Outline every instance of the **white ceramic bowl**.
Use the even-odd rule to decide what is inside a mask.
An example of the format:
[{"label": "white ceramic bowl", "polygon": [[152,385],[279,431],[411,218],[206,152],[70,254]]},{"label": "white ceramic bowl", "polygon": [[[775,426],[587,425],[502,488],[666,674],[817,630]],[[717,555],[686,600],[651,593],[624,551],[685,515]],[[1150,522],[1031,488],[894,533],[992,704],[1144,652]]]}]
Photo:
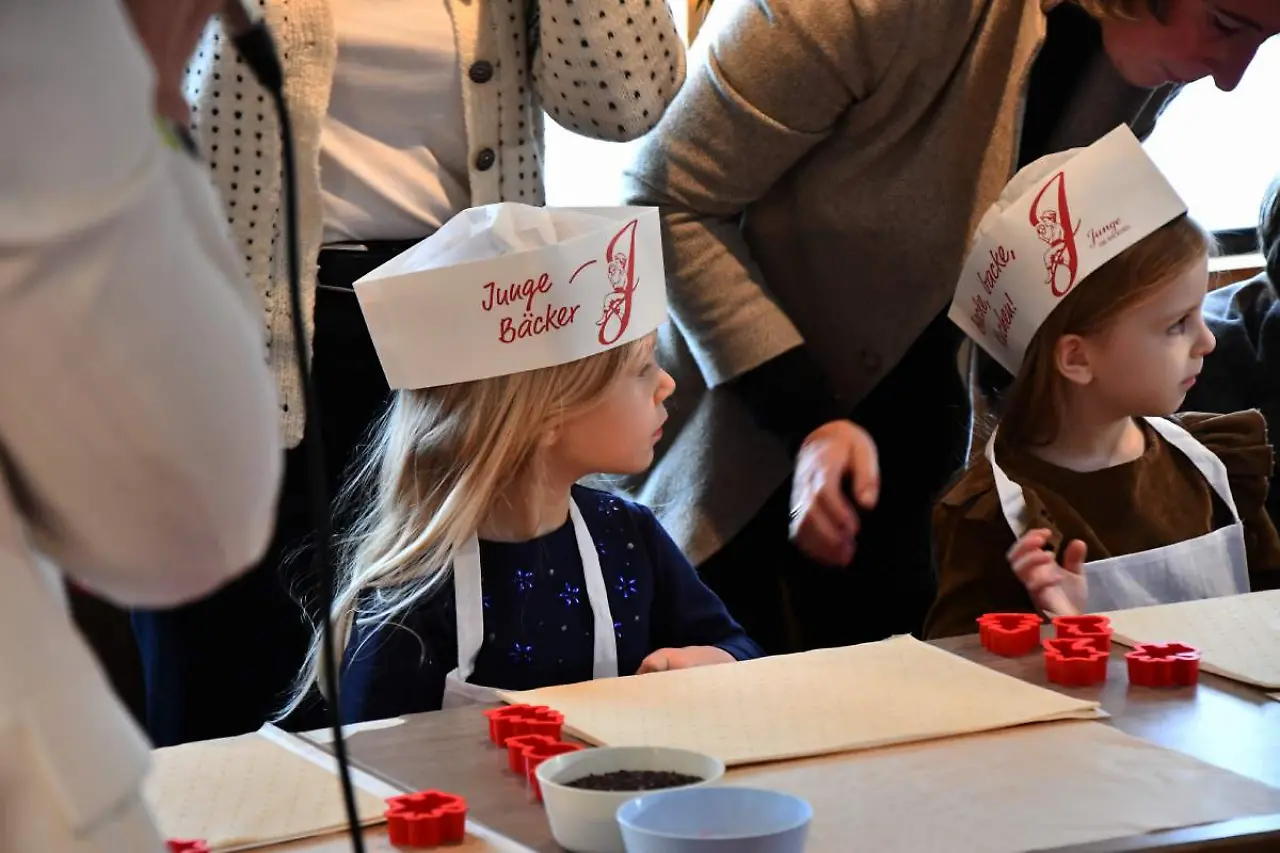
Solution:
[{"label": "white ceramic bowl", "polygon": [[811,806],[803,799],[769,790],[725,786],[665,791],[641,796],[621,806],[617,816],[625,846],[625,853],[789,853],[802,853],[813,814]]},{"label": "white ceramic bowl", "polygon": [[683,790],[716,782],[724,776],[725,765],[714,757],[690,751],[659,747],[605,747],[584,750],[557,756],[539,765],[536,771],[552,834],[561,846],[574,853],[625,853],[616,817],[619,806],[645,792],[627,791],[597,791],[568,787],[567,783],[592,775],[624,770],[644,770],[665,771],[698,777],[702,782],[672,790]]}]

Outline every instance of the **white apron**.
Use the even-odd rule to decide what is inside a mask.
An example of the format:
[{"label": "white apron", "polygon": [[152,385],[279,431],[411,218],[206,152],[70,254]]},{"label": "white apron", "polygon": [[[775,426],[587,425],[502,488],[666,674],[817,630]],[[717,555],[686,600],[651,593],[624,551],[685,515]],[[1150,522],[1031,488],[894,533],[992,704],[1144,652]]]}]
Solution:
[{"label": "white apron", "polygon": [[[1129,555],[1086,562],[1083,568],[1089,589],[1085,612],[1096,612],[1239,594],[1250,591],[1243,529],[1230,488],[1226,469],[1221,460],[1180,426],[1164,418],[1146,418],[1146,422],[1170,444],[1188,458],[1231,512],[1233,524],[1190,540]],[[1028,531],[1025,501],[1021,487],[1011,481],[994,460],[994,433],[984,451],[990,462],[1003,513],[1017,539]]]},{"label": "white apron", "polygon": [[[474,704],[490,704],[498,702],[496,688],[470,684],[467,680],[472,674],[484,638],[482,582],[478,539],[473,536],[454,558],[454,580],[457,632],[458,666],[446,675],[443,708],[451,708]],[[570,499],[569,511],[582,564],[588,601],[593,613],[593,678],[609,678],[618,676],[615,629],[598,555],[589,531],[575,502]]]}]

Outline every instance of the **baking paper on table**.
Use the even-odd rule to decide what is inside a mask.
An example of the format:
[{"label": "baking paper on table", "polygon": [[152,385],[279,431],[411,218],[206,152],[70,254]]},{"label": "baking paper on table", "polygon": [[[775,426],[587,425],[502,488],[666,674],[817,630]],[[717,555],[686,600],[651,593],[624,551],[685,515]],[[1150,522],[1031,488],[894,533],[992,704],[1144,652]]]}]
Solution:
[{"label": "baking paper on table", "polygon": [[[144,793],[165,838],[203,839],[215,851],[251,849],[274,843],[341,831],[347,824],[338,776],[324,762],[332,758],[269,725],[259,732],[231,738],[198,742],[156,750]],[[399,792],[353,769],[358,814],[365,825],[381,822],[386,798]]]},{"label": "baking paper on table", "polygon": [[1219,598],[1197,600],[1107,613],[1115,632],[1114,640],[1128,646],[1143,642],[1180,642],[1201,650],[1201,670],[1271,690],[1280,689],[1280,589]]},{"label": "baking paper on table", "polygon": [[727,774],[726,783],[773,789],[804,797],[815,809],[806,853],[848,853],[853,849],[886,853],[915,853],[944,850],[948,853],[1011,853],[1087,843],[1250,816],[1280,813],[1280,790],[1130,736],[1100,723],[1064,722],[788,763],[737,769]]},{"label": "baking paper on table", "polygon": [[615,679],[603,679],[525,692],[503,693],[505,701],[549,706],[564,714],[566,730],[589,742],[608,746],[641,745],[684,748],[716,755],[729,766],[863,749],[1061,719],[1100,717],[1099,705],[1035,686],[905,636],[857,646]]}]

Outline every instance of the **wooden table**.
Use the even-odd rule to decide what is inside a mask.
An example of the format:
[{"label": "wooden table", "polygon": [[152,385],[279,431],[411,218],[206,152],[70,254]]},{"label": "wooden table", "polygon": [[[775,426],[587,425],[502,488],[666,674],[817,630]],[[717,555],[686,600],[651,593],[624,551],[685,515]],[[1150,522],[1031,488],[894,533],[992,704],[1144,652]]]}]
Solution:
[{"label": "wooden table", "polygon": [[[1216,676],[1202,675],[1198,689],[1163,690],[1129,689],[1122,646],[1113,650],[1109,678],[1105,687],[1064,691],[1099,701],[1111,717],[1108,722],[1124,732],[1280,788],[1280,704],[1254,689]],[[467,796],[473,818],[533,849],[550,853],[561,850],[551,838],[541,806],[529,801],[514,779],[494,780],[501,754],[488,743],[485,718],[472,708],[408,716],[402,725],[358,733],[347,740],[352,761],[363,769],[407,790],[442,788]],[[1197,851],[1280,851],[1280,818],[1279,814],[1069,848],[1071,853],[1118,853],[1142,850],[1178,853]],[[939,647],[1030,683],[1047,686],[1042,658],[1034,655],[1015,659],[1000,658],[983,650],[974,636],[937,642]]]}]

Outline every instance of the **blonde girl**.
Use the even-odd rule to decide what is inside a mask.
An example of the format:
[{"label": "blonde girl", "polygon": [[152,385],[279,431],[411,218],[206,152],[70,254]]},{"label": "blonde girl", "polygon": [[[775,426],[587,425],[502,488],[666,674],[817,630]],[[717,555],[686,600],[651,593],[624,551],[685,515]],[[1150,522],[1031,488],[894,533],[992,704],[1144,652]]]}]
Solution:
[{"label": "blonde girl", "polygon": [[[1033,610],[1059,614],[1105,610],[1238,593],[1276,584],[1280,542],[1264,508],[1272,458],[1263,417],[1255,410],[1222,415],[1175,415],[1216,343],[1200,312],[1208,282],[1209,236],[1186,215],[1186,209],[1128,131],[1117,131],[1091,147],[1038,161],[1019,173],[983,223],[951,315],[985,349],[1017,375],[994,433],[934,511],[934,538],[941,588],[925,629],[930,636],[970,633],[983,612]],[[1046,239],[1045,219],[1061,223]]]},{"label": "blonde girl", "polygon": [[[390,298],[384,315],[361,294],[380,355],[401,330],[400,343],[423,348],[411,361],[427,369],[418,380],[406,380],[394,400],[346,493],[358,516],[344,544],[333,616],[347,630],[339,699],[344,720],[356,721],[494,699],[494,688],[517,689],[750,658],[760,654],[646,508],[578,483],[596,474],[638,474],[651,464],[674,382],[655,362],[653,327],[663,318],[665,302],[655,215],[622,227],[607,219],[606,240],[588,236],[564,244],[588,243],[589,262],[565,261],[565,275],[545,271],[560,258],[555,245],[517,256],[522,274],[499,279],[534,281],[533,288],[515,288],[514,317],[573,317],[533,337],[561,336],[583,356],[528,370],[532,349],[518,354],[491,331],[504,327],[484,264],[430,273],[416,292],[430,292],[433,274],[455,289],[457,277],[482,283],[459,316],[418,315]],[[577,233],[593,224],[512,204],[470,212],[473,238],[489,244],[545,217],[563,233]],[[501,365],[495,376],[436,385],[430,377],[463,373],[482,363]],[[320,649],[317,639],[299,683],[299,697],[315,682]],[[430,352],[433,329],[439,338],[457,333],[448,352]],[[598,343],[614,335],[620,319],[625,331],[612,346]],[[501,251],[493,264],[510,263],[512,252]]]}]

